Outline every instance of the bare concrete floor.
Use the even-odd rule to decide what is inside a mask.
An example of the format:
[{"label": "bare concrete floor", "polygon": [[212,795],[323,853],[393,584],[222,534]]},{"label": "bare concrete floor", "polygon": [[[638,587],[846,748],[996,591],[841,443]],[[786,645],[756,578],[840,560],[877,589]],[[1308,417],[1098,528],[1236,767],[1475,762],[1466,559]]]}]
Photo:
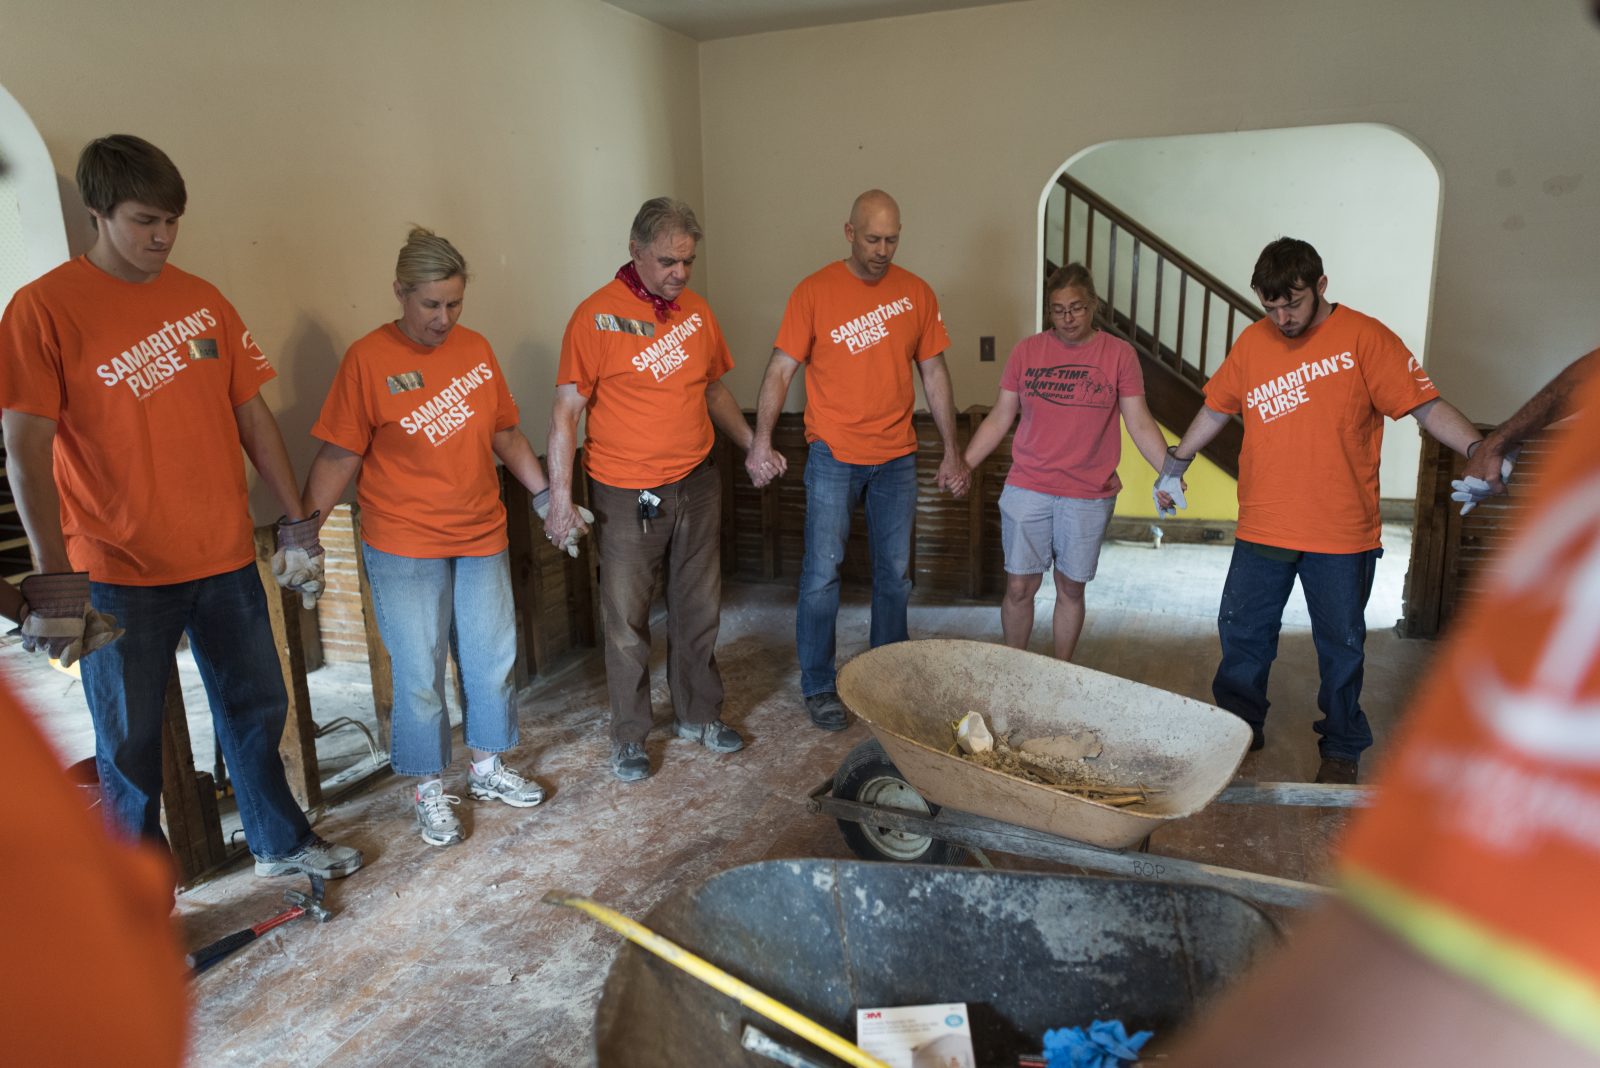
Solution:
[{"label": "bare concrete floor", "polygon": [[[728,585],[718,654],[728,693],[724,717],[749,740],[744,752],[722,757],[666,734],[671,715],[658,640],[654,692],[658,727],[647,745],[655,775],[642,783],[620,784],[608,773],[604,668],[595,660],[527,696],[521,709],[521,743],[507,761],[543,783],[551,798],[532,811],[466,801],[459,810],[471,836],[448,851],[428,847],[412,831],[408,781],[390,777],[324,815],[318,832],[366,851],[367,868],[328,889],[333,922],[282,927],[196,980],[192,1064],[399,1065],[589,1065],[593,1011],[619,939],[585,917],[538,902],[550,887],[580,892],[638,918],[677,889],[731,866],[781,857],[849,857],[835,823],[806,815],[803,799],[868,732],[859,722],[837,735],[811,728],[800,700],[793,642],[794,590],[785,587]],[[1217,806],[1156,834],[1151,851],[1296,878],[1319,878],[1342,817],[1334,811]],[[1091,586],[1089,617],[1076,661],[1207,701],[1218,654],[1214,617],[1098,606]],[[1266,780],[1307,780],[1315,773],[1315,655],[1308,628],[1285,627],[1273,683],[1267,749],[1246,759],[1241,776]],[[303,880],[262,880],[242,868],[179,897],[178,916],[186,943],[200,945],[280,911],[282,890],[303,886]],[[1434,646],[1375,629],[1369,637],[1365,705],[1377,736],[1377,758]],[[999,641],[998,607],[912,607],[911,635]],[[838,637],[841,660],[866,648],[868,613],[866,594],[847,591]],[[1000,868],[1072,870],[1002,854],[990,858]],[[1042,605],[1032,647],[1042,653],[1049,644],[1048,606]],[[446,779],[464,797],[464,755],[459,751]]]}]

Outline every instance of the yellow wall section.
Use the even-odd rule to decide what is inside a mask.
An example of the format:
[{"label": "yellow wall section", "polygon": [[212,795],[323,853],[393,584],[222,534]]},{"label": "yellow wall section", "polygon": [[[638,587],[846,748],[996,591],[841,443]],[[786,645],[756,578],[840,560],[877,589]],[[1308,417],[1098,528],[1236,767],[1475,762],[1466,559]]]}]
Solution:
[{"label": "yellow wall section", "polygon": [[[1178,518],[1236,521],[1238,516],[1237,482],[1204,456],[1198,456],[1186,474],[1188,508],[1179,511]],[[1137,449],[1123,424],[1122,431],[1122,455],[1117,471],[1124,485],[1114,513],[1119,516],[1155,518],[1157,514],[1151,494],[1155,473]],[[1169,445],[1178,443],[1179,437],[1163,425],[1161,430]]]}]

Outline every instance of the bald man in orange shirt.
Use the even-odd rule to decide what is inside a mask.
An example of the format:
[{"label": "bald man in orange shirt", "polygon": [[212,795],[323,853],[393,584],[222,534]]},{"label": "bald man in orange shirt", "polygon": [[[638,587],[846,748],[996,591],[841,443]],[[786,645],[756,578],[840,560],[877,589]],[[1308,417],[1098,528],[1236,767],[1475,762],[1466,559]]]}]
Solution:
[{"label": "bald man in orange shirt", "polygon": [[873,571],[870,646],[906,640],[911,533],[917,498],[913,366],[917,371],[945,449],[937,484],[963,496],[971,478],[956,437],[953,392],[943,353],[950,346],[934,292],[923,280],[892,263],[902,227],[898,205],[885,191],[871,190],[856,198],[844,232],[852,253],[804,279],[790,297],[761,390],[756,428],[746,463],[755,485],[763,486],[780,472],[771,445],[771,434],[795,372],[807,364],[806,436],[810,447],[804,475],[807,494],[805,544],[796,627],[803,697],[812,723],[825,730],[843,730],[848,720],[835,688],[836,624],[839,600],[839,573],[855,504],[864,498]]}]

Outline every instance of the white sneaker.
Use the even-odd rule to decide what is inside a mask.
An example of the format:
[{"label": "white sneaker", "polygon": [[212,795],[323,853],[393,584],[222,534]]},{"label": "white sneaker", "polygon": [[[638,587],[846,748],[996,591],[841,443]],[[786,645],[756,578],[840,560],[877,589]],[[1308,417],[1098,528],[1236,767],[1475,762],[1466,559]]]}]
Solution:
[{"label": "white sneaker", "polygon": [[422,839],[431,845],[443,847],[457,844],[464,840],[464,832],[460,822],[451,810],[451,806],[460,803],[460,798],[445,793],[442,781],[434,780],[414,792],[414,805],[417,826]]},{"label": "white sneaker", "polygon": [[518,772],[505,766],[497,754],[493,770],[487,775],[480,776],[469,766],[469,790],[473,798],[486,800],[496,799],[514,807],[533,807],[545,800],[545,793],[541,787],[524,779]]}]

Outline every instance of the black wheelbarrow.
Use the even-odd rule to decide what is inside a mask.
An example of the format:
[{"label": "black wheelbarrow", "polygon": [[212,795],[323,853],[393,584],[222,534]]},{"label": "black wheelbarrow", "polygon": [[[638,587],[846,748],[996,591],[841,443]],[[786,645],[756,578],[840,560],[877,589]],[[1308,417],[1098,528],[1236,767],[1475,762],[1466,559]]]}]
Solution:
[{"label": "black wheelbarrow", "polygon": [[[1045,1030],[1115,1018],[1135,1029],[1153,1029],[1158,1043],[1199,1012],[1280,940],[1272,921],[1245,900],[1213,888],[1064,875],[816,860],[764,862],[724,871],[658,905],[644,922],[647,926],[847,1039],[854,1040],[856,1009],[965,1001],[979,1064],[1000,1065],[1041,1049]],[[842,1063],[633,943],[624,943],[610,971],[596,1016],[595,1053],[599,1068],[699,1068],[768,1064],[740,1047],[744,1026],[751,1023],[821,1066]]]}]

